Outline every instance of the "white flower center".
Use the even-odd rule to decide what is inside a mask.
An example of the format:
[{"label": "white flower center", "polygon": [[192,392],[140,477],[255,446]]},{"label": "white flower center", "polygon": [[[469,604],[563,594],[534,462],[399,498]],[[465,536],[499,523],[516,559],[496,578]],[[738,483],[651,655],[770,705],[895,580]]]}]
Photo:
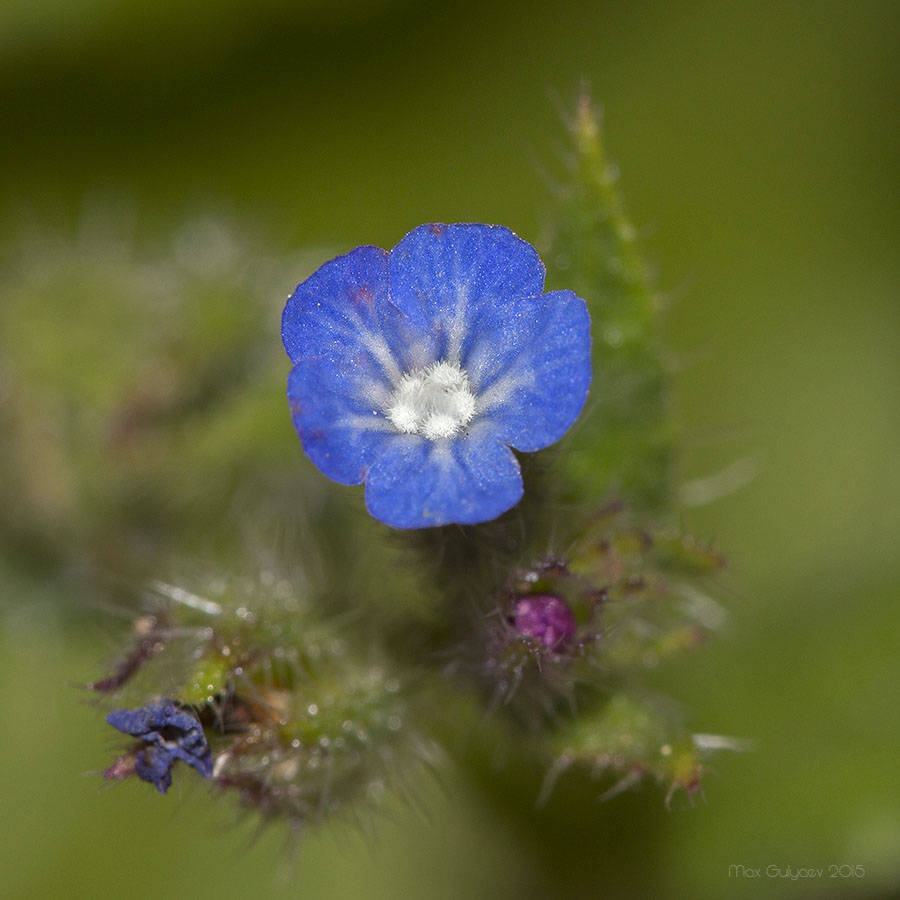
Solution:
[{"label": "white flower center", "polygon": [[404,374],[397,383],[385,411],[387,417],[397,430],[403,433],[418,434],[432,440],[452,437],[468,424],[475,415],[476,399],[470,386],[467,373],[456,363],[441,361],[424,368]]}]

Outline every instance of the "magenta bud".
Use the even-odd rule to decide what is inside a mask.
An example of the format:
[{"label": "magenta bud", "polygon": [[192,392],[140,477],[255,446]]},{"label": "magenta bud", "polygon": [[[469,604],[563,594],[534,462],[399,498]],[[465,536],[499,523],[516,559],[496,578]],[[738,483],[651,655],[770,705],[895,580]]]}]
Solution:
[{"label": "magenta bud", "polygon": [[577,626],[573,613],[563,599],[552,595],[528,595],[517,599],[513,608],[512,623],[515,629],[524,637],[531,638],[550,650],[560,650],[572,640]]}]

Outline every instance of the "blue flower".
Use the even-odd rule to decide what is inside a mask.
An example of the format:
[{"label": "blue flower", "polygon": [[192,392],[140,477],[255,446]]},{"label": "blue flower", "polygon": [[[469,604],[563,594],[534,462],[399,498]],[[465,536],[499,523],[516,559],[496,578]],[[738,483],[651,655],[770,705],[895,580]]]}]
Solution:
[{"label": "blue flower", "polygon": [[472,524],[493,519],[520,501],[524,489],[519,464],[511,449],[534,452],[558,441],[581,413],[590,384],[590,324],[585,302],[568,290],[543,293],[545,270],[535,249],[505,227],[476,224],[432,225],[416,227],[390,251],[364,245],[319,267],[288,299],[282,319],[282,340],[293,365],[287,389],[293,421],[307,455],[326,476],[342,484],[365,484],[366,506],[373,517],[395,528],[416,528],[454,523]]},{"label": "blue flower", "polygon": [[192,766],[205,777],[211,777],[213,768],[211,756],[202,727],[196,717],[180,707],[173,700],[161,700],[133,710],[122,709],[114,711],[106,717],[106,721],[119,731],[139,738],[147,745],[135,752],[134,771],[141,779],[154,784],[161,793],[166,793],[171,783],[171,768],[178,759]]}]

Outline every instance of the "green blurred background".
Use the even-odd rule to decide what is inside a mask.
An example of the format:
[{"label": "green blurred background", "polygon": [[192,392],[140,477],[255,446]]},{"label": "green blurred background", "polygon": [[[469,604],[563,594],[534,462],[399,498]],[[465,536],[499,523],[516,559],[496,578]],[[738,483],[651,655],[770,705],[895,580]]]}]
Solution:
[{"label": "green blurred background", "polygon": [[[529,862],[453,766],[365,830],[343,825],[307,835],[297,853],[276,829],[260,834],[189,786],[163,800],[134,783],[106,790],[95,773],[110,761],[110,738],[82,688],[111,657],[119,607],[91,596],[97,569],[127,577],[121,593],[134,595],[162,558],[190,559],[221,512],[251,516],[254,492],[277,494],[280,477],[304,466],[283,407],[277,313],[292,286],[329,255],[363,242],[389,246],[423,221],[496,221],[539,243],[566,138],[561,121],[584,81],[605,109],[607,137],[634,220],[672,304],[667,323],[689,531],[716,540],[731,562],[721,584],[732,617],[723,637],[665,670],[665,688],[684,703],[692,729],[753,739],[751,752],[717,756],[701,802],[668,810],[650,787],[607,803],[608,829],[584,835],[583,852],[596,858],[597,897],[888,897],[900,888],[900,559],[900,316],[898,310],[900,7],[894,2],[560,3],[240,0],[8,1],[0,7],[2,305],[0,347],[2,490],[0,761],[0,882],[10,898],[277,896],[483,900],[529,896]],[[820,878],[766,877],[768,867],[824,867]],[[121,410],[117,392],[133,378],[144,405]],[[118,422],[99,453],[95,414]],[[828,877],[829,866],[864,866],[863,877]],[[613,862],[625,846],[638,865],[631,877]],[[761,879],[728,876],[732,865],[762,868]],[[745,482],[739,491],[700,506],[703,495]],[[249,331],[271,355],[261,359],[244,342]],[[229,377],[239,386],[224,401],[215,393]],[[200,383],[187,399],[170,384]]]}]

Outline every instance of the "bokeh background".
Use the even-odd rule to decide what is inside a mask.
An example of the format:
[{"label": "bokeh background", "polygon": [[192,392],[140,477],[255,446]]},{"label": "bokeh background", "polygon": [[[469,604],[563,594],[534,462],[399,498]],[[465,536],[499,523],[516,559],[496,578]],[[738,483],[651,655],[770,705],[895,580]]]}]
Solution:
[{"label": "bokeh background", "polygon": [[[1,450],[0,691],[0,882],[10,898],[309,897],[474,900],[529,896],[529,861],[453,766],[364,830],[342,825],[306,835],[298,848],[274,829],[261,833],[189,786],[162,799],[139,783],[105,788],[95,773],[110,761],[110,738],[80,685],[103,672],[122,621],[114,590],[134,596],[163,560],[228,548],[212,523],[252,517],[255,493],[271,493],[303,463],[283,407],[277,320],[282,299],[319,261],[362,242],[390,246],[421,221],[501,222],[539,244],[565,141],[564,119],[582,82],[604,107],[607,138],[630,209],[671,303],[666,325],[681,451],[685,527],[717,542],[730,559],[721,585],[731,617],[723,637],[665,670],[665,687],[683,703],[692,729],[753,739],[752,751],[717,757],[700,802],[667,808],[650,787],[607,803],[608,828],[583,835],[583,853],[596,858],[597,897],[888,897],[900,890],[900,466],[900,316],[898,310],[900,8],[895,2],[603,2],[423,4],[406,0],[44,0],[7,0],[0,8]],[[823,868],[822,877],[790,879],[786,868]],[[759,879],[729,875],[730,865],[763,869]],[[635,861],[631,879],[611,856]]]}]

